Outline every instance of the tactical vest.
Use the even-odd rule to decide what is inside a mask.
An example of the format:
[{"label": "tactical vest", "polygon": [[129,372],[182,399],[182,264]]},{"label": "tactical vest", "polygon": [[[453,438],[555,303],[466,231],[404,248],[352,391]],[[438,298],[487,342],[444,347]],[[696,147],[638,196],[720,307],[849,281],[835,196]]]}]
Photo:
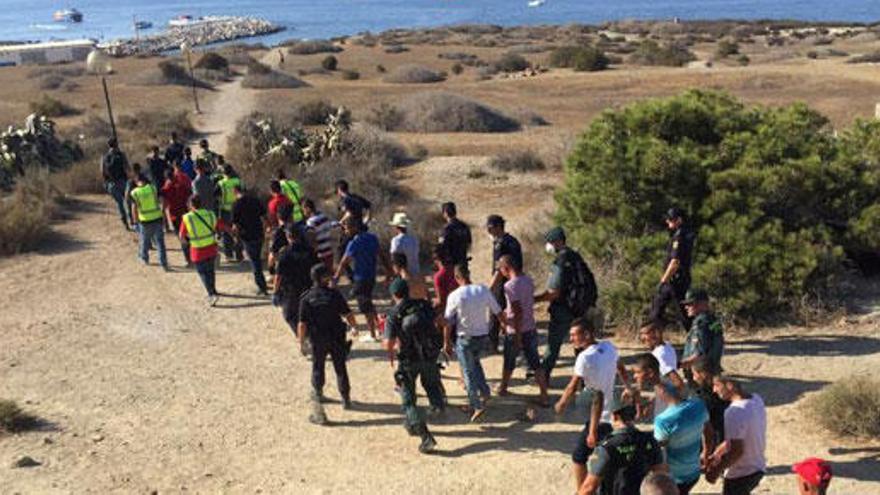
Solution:
[{"label": "tactical vest", "polygon": [[215,214],[209,210],[199,209],[198,210],[189,212],[183,216],[183,221],[185,225],[190,246],[194,248],[203,248],[216,244],[215,234],[216,218]]},{"label": "tactical vest", "polygon": [[629,427],[623,432],[615,432],[605,440],[601,444],[608,454],[610,459],[610,467],[609,474],[603,478],[600,493],[602,495],[639,495],[641,482],[648,472],[651,466],[649,460],[655,458],[653,450],[659,448],[651,434],[640,431],[633,427]]},{"label": "tactical vest", "polygon": [[403,362],[428,362],[435,361],[439,356],[442,345],[442,338],[434,325],[433,308],[427,301],[410,299],[401,303],[402,307],[395,315],[398,320],[400,347],[398,358]]},{"label": "tactical vest", "polygon": [[287,179],[279,181],[283,194],[293,203],[292,218],[294,222],[301,222],[304,218],[304,213],[302,209],[301,202],[302,193],[301,192],[301,186],[294,180]]},{"label": "tactical vest", "polygon": [[241,187],[241,180],[237,177],[224,176],[224,178],[220,180],[218,184],[221,192],[220,205],[220,209],[226,211],[231,211],[233,203],[235,202],[234,188],[237,186]]},{"label": "tactical vest", "polygon": [[152,222],[162,218],[162,213],[156,189],[152,184],[148,184],[138,187],[132,190],[130,194],[137,207],[138,217],[139,222],[144,223]]}]

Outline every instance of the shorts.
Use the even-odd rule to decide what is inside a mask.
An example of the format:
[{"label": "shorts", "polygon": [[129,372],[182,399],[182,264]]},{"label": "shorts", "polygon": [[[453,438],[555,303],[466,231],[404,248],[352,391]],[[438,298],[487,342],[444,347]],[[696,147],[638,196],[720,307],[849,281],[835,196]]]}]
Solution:
[{"label": "shorts", "polygon": [[[583,429],[578,436],[574,450],[571,457],[574,464],[586,465],[588,459],[594,449],[589,447],[586,439],[589,432],[590,423],[588,419]],[[598,427],[598,442],[602,441],[612,433],[613,429],[611,424],[602,422]]]},{"label": "shorts", "polygon": [[376,312],[375,306],[373,302],[373,292],[375,284],[375,280],[355,280],[353,284],[351,292],[357,303],[359,311],[363,314],[375,314]]},{"label": "shorts", "polygon": [[[541,359],[538,350],[538,336],[537,331],[526,332],[521,334],[522,344],[521,352],[525,355],[529,368],[534,371],[541,367]],[[515,348],[513,335],[504,335],[503,358],[503,369],[508,372],[514,370],[516,366],[516,359],[520,353]]]}]

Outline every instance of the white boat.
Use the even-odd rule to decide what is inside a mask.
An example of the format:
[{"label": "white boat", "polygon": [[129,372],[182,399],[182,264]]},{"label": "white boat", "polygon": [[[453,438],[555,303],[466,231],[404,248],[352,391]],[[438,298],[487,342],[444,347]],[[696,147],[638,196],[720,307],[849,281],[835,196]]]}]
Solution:
[{"label": "white boat", "polygon": [[77,23],[82,22],[83,18],[83,14],[75,9],[63,9],[65,10],[60,10],[53,13],[53,20],[56,22],[70,22]]},{"label": "white boat", "polygon": [[543,6],[546,2],[546,0],[532,0],[528,2],[528,7],[533,8],[535,8]]}]

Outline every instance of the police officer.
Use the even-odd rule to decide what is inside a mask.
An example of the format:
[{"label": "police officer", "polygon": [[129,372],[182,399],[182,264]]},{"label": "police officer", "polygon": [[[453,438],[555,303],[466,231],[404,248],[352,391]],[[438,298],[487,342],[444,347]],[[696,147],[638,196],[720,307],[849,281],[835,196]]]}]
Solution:
[{"label": "police officer", "polygon": [[652,434],[640,431],[634,425],[636,411],[634,406],[615,400],[610,407],[613,431],[598,445],[589,458],[587,464],[588,474],[578,491],[578,495],[638,495],[642,481],[650,472],[662,472],[665,468],[662,451]]},{"label": "police officer", "polygon": [[550,317],[547,346],[542,365],[548,380],[557,361],[562,343],[568,334],[572,322],[577,318],[584,317],[589,309],[595,306],[597,295],[595,280],[592,273],[579,253],[567,246],[565,232],[561,227],[555,227],[545,234],[545,250],[550,254],[555,255],[546,291],[535,296],[535,302],[550,302],[549,311]]},{"label": "police officer", "polygon": [[389,288],[395,305],[388,314],[385,329],[385,347],[393,363],[395,348],[399,364],[394,377],[400,389],[403,409],[406,416],[405,427],[411,435],[421,436],[420,453],[429,453],[436,447],[436,441],[428,430],[422,411],[416,407],[417,394],[415,388],[416,380],[420,378],[434,413],[439,413],[445,410],[445,402],[437,360],[442,346],[442,339],[434,324],[434,313],[431,304],[425,300],[415,300],[410,298],[408,284],[403,280],[398,278],[391,283]]},{"label": "police officer", "polygon": [[682,324],[685,329],[690,328],[690,320],[681,304],[684,297],[691,284],[691,268],[694,246],[696,237],[695,233],[685,221],[685,215],[681,209],[674,207],[667,212],[665,220],[667,227],[671,234],[667,246],[667,254],[664,267],[664,271],[651,307],[650,320],[659,321],[663,319],[665,309],[668,304],[674,303],[676,316]]},{"label": "police officer", "polygon": [[[236,199],[235,188],[243,188],[242,183],[238,175],[230,163],[223,166],[224,174],[218,183],[219,197],[219,209],[220,217],[226,224],[231,225],[233,222],[232,213],[234,204]],[[228,231],[222,231],[221,235],[222,247],[227,261],[233,258],[237,261],[243,261],[243,253],[242,246],[233,237]]]},{"label": "police officer", "polygon": [[[510,256],[517,269],[522,271],[523,265],[523,257],[520,243],[515,237],[505,231],[505,219],[499,215],[493,214],[488,217],[486,225],[487,231],[493,241],[492,266],[492,278],[490,284],[490,288],[498,303],[503,308],[507,306],[506,297],[504,293],[504,284],[508,281],[498,268],[499,261],[504,256]],[[494,318],[489,334],[492,352],[497,352],[499,343],[500,325]]]},{"label": "police officer", "polygon": [[721,362],[724,346],[723,327],[719,318],[710,310],[708,293],[704,290],[696,288],[688,291],[683,301],[688,315],[692,320],[692,325],[687,335],[680,365],[685,371],[688,378],[692,377],[690,369],[697,359],[703,358],[712,373],[718,374],[722,371]]},{"label": "police officer", "polygon": [[326,417],[320,404],[323,399],[323,388],[325,381],[325,361],[328,354],[331,358],[337,378],[337,386],[345,409],[350,409],[352,405],[350,398],[350,386],[346,363],[348,348],[345,338],[346,332],[346,321],[350,327],[355,327],[355,318],[346,301],[339,291],[330,287],[332,273],[322,264],[316,264],[309,270],[314,285],[302,295],[298,305],[299,321],[297,327],[298,339],[302,350],[307,336],[312,346],[312,398],[317,404],[316,411],[320,411],[309,417],[310,421],[317,424],[326,424]]},{"label": "police officer", "polygon": [[145,265],[149,263],[149,250],[154,241],[158,251],[160,264],[165,271],[169,271],[165,244],[162,206],[160,202],[157,189],[144,174],[139,174],[136,180],[136,187],[131,191],[132,207],[132,216],[139,225],[137,229],[139,237],[139,257]]},{"label": "police officer", "polygon": [[470,227],[466,224],[457,218],[457,209],[455,203],[451,202],[445,202],[441,208],[442,214],[446,222],[439,237],[438,242],[446,251],[451,259],[451,265],[455,266],[460,265],[467,266],[469,259],[468,253],[472,243],[472,237]]}]

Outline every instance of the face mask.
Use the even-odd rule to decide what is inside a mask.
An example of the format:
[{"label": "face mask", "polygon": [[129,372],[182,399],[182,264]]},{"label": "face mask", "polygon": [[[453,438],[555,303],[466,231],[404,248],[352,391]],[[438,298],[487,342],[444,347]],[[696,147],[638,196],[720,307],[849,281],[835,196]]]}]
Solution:
[{"label": "face mask", "polygon": [[548,254],[552,255],[556,253],[555,246],[554,248],[553,244],[549,242],[545,244],[545,252]]}]

